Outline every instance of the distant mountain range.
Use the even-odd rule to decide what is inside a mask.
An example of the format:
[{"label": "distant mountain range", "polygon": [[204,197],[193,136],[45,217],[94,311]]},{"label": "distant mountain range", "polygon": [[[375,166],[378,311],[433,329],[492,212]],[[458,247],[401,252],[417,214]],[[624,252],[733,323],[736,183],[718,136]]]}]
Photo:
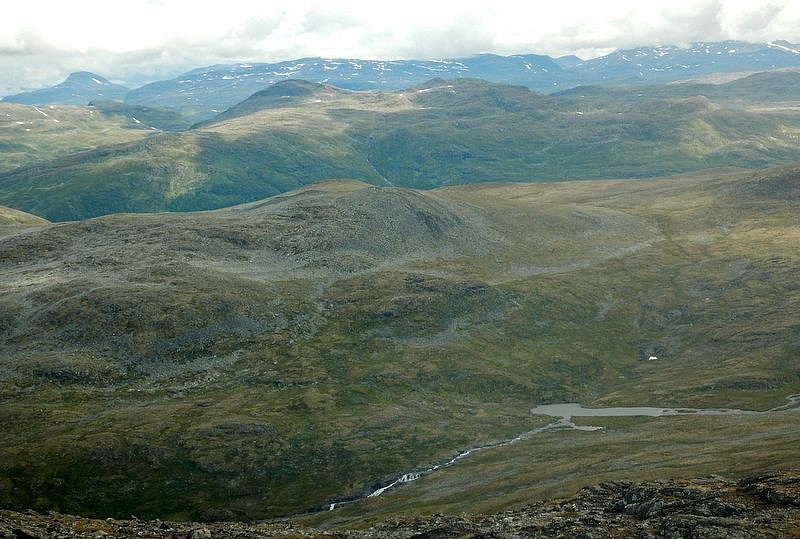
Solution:
[{"label": "distant mountain range", "polygon": [[[283,81],[258,92],[214,118],[182,132],[155,132],[147,138],[132,135],[125,141],[59,157],[0,172],[0,203],[57,221],[89,218],[107,213],[207,210],[255,200],[329,178],[352,178],[375,184],[427,189],[440,186],[492,182],[548,182],[572,179],[649,177],[719,167],[762,167],[800,161],[800,117],[790,104],[800,100],[796,72],[777,72],[750,76],[715,86],[716,94],[693,92],[708,85],[686,84],[649,85],[647,97],[635,87],[583,89],[580,95],[541,95],[522,87],[471,79],[436,79],[399,91],[356,92],[299,80]],[[150,125],[168,118],[125,109],[117,121],[133,117]]]},{"label": "distant mountain range", "polygon": [[129,103],[177,110],[194,123],[210,118],[268,86],[287,79],[302,79],[354,90],[382,89],[386,90],[406,88],[435,77],[452,78],[466,77],[526,86],[540,93],[552,93],[583,85],[615,85],[684,80],[724,72],[768,71],[772,69],[800,67],[800,46],[783,41],[754,44],[736,41],[694,43],[691,47],[662,46],[634,48],[615,52],[605,56],[584,61],[574,56],[555,58],[534,54],[503,56],[484,54],[463,58],[440,60],[378,60],[309,58],[273,63],[217,65],[195,69],[170,80],[154,82],[132,90],[109,83],[106,79],[91,73],[75,73],[56,87],[4,97],[4,101],[33,104],[67,103],[84,104],[93,99],[123,99]]},{"label": "distant mountain range", "polygon": [[123,100],[130,91],[127,87],[112,83],[107,79],[94,73],[84,71],[70,74],[66,80],[55,86],[4,97],[1,101],[31,105],[52,104],[86,105],[90,101],[98,99],[108,99]]}]

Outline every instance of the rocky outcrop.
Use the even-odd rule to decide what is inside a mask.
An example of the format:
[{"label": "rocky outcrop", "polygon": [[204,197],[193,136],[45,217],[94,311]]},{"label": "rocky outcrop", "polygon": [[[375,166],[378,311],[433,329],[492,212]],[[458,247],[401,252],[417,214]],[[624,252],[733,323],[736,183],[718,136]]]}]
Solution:
[{"label": "rocky outcrop", "polygon": [[0,539],[60,537],[65,539],[96,537],[198,538],[219,537],[256,538],[285,537],[359,537],[436,539],[478,537],[549,537],[590,538],[617,537],[668,538],[672,539],[728,537],[747,538],[790,537],[800,533],[800,470],[788,472],[774,472],[744,479],[738,482],[716,476],[692,480],[670,480],[641,483],[614,481],[583,489],[572,498],[534,503],[524,507],[495,514],[448,516],[438,514],[408,519],[387,520],[367,530],[328,531],[301,527],[290,521],[254,524],[231,522],[208,523],[201,526],[195,523],[130,520],[96,520],[55,513],[43,515],[30,511],[26,513],[0,511]]}]

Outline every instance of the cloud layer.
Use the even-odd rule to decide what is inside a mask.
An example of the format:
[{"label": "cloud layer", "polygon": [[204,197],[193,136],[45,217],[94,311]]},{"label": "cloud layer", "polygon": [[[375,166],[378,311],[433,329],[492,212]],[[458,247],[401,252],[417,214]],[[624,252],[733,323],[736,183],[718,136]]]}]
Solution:
[{"label": "cloud layer", "polygon": [[130,0],[110,6],[107,1],[79,0],[68,2],[31,0],[4,8],[0,28],[0,95],[56,84],[76,69],[93,71],[133,87],[151,80],[171,77],[191,68],[219,63],[274,61],[311,56],[373,58],[437,58],[465,56],[481,52],[597,56],[617,48],[734,39],[749,41],[786,40],[800,43],[800,0],[747,1],[737,0],[642,0],[530,2],[460,0],[436,2],[413,0],[390,4],[384,2],[285,0],[262,1],[234,0],[213,4],[183,0]]}]

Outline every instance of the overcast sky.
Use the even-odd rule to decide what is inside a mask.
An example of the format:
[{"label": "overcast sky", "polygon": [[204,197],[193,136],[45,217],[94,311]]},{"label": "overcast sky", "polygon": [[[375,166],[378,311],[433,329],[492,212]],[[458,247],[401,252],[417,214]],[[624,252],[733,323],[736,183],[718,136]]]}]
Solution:
[{"label": "overcast sky", "polygon": [[545,1],[469,0],[332,1],[286,0],[226,0],[213,3],[195,0],[15,0],[0,7],[0,95],[56,84],[73,71],[89,70],[130,86],[174,76],[192,68],[219,63],[280,61],[308,56],[396,59],[401,58],[432,59],[465,56],[486,51],[502,54],[536,53],[553,55],[576,54],[584,58],[602,55],[614,49],[648,45],[684,45],[694,41],[734,39],[757,42],[782,39],[800,43],[800,0],[549,0]]}]

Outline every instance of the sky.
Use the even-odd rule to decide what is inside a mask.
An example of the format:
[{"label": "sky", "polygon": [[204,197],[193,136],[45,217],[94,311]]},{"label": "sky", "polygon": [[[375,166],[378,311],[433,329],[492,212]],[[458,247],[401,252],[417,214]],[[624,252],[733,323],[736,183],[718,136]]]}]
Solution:
[{"label": "sky", "polygon": [[72,71],[88,70],[132,87],[155,80],[171,78],[191,69],[220,63],[271,62],[312,56],[372,59],[435,59],[460,57],[487,52],[501,54],[534,53],[555,56],[574,54],[586,59],[619,49],[652,45],[687,45],[692,42],[732,39],[755,42],[781,40],[800,43],[800,0],[557,0],[537,1],[479,0],[325,1],[301,0],[230,0],[211,2],[192,0],[26,0],[5,3],[0,9],[0,96],[59,83]]}]

